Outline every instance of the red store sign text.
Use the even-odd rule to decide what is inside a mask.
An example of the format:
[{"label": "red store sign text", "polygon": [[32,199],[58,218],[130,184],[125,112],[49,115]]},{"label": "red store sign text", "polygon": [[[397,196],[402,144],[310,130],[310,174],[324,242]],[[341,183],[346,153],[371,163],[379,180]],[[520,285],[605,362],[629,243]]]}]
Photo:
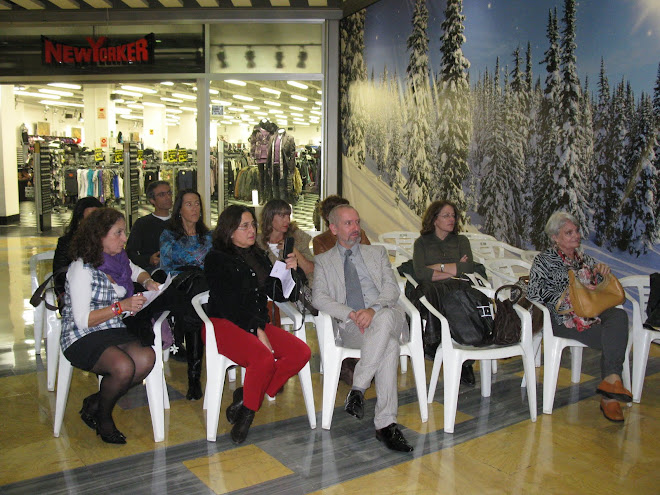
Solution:
[{"label": "red store sign text", "polygon": [[58,42],[42,36],[42,62],[47,65],[95,65],[152,64],[154,60],[155,35],[152,33],[133,42],[110,46],[106,46],[108,37],[100,37],[95,39],[91,37],[85,38],[90,46],[76,46]]}]

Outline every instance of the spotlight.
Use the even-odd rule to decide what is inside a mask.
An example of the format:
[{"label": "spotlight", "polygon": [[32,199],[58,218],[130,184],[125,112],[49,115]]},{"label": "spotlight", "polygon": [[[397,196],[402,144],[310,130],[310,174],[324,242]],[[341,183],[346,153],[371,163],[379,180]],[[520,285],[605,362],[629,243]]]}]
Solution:
[{"label": "spotlight", "polygon": [[228,67],[228,65],[226,61],[226,55],[223,44],[222,46],[221,44],[220,49],[220,50],[217,55],[218,60],[220,64],[220,67],[223,69]]},{"label": "spotlight", "polygon": [[252,50],[251,46],[246,47],[248,48],[245,54],[245,57],[247,61],[247,68],[255,68],[256,66],[254,59],[255,61],[255,54],[254,50]]},{"label": "spotlight", "polygon": [[281,47],[277,46],[277,50],[275,54],[276,64],[276,68],[280,69],[284,68],[283,61],[284,55],[282,49],[281,51]]},{"label": "spotlight", "polygon": [[306,68],[306,61],[308,57],[308,55],[306,51],[304,46],[300,46],[300,51],[298,55],[298,62],[296,66],[297,68],[301,68],[302,69]]}]

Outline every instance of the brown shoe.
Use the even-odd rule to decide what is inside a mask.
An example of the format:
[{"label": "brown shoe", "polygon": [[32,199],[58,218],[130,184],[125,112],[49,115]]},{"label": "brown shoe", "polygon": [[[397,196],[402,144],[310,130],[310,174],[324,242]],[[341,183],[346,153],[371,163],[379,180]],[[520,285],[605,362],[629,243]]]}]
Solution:
[{"label": "brown shoe", "polygon": [[624,402],[632,402],[632,396],[631,392],[624,388],[623,383],[619,380],[612,384],[603,380],[597,388],[596,392],[608,398],[613,399]]},{"label": "brown shoe", "polygon": [[609,420],[613,422],[624,422],[624,417],[621,408],[618,402],[614,401],[605,401],[605,399],[601,399],[600,408],[604,416]]}]

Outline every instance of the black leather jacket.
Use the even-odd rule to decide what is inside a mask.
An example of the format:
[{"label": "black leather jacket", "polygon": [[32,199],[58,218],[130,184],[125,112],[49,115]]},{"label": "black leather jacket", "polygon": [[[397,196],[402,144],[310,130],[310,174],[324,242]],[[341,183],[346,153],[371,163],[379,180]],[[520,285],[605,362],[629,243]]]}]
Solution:
[{"label": "black leather jacket", "polygon": [[[231,321],[244,330],[256,335],[257,328],[264,328],[265,324],[270,321],[267,306],[268,297],[277,301],[284,301],[280,281],[272,277],[267,277],[266,282],[260,287],[258,283],[258,277],[254,271],[237,252],[229,252],[212,249],[206,257],[204,268],[209,288],[209,300],[207,311],[208,317],[224,318]],[[267,272],[271,273],[272,265],[265,252],[256,246],[253,248],[257,258]]]}]

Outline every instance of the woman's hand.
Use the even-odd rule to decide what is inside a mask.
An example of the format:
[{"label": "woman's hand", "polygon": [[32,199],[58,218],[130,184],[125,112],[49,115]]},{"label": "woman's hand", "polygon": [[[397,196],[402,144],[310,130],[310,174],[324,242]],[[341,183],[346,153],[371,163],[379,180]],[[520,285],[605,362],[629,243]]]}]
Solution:
[{"label": "woman's hand", "polygon": [[155,291],[159,290],[161,284],[157,282],[150,278],[143,284],[146,289]]},{"label": "woman's hand", "polygon": [[137,293],[132,296],[121,301],[120,300],[120,305],[123,312],[128,312],[133,315],[142,309],[143,306],[146,301],[146,297],[143,296],[142,293]]},{"label": "woman's hand", "polygon": [[287,270],[288,269],[297,269],[298,264],[295,252],[291,252],[287,257],[285,261]]},{"label": "woman's hand", "polygon": [[460,258],[459,262],[466,262],[468,261],[468,257],[466,254],[464,255]]},{"label": "woman's hand", "polygon": [[257,332],[257,336],[260,341],[268,348],[272,354],[273,350],[265,331],[258,327]]},{"label": "woman's hand", "polygon": [[603,263],[597,263],[594,267],[594,271],[600,274],[605,277],[606,276],[611,273],[611,270],[609,266]]}]

